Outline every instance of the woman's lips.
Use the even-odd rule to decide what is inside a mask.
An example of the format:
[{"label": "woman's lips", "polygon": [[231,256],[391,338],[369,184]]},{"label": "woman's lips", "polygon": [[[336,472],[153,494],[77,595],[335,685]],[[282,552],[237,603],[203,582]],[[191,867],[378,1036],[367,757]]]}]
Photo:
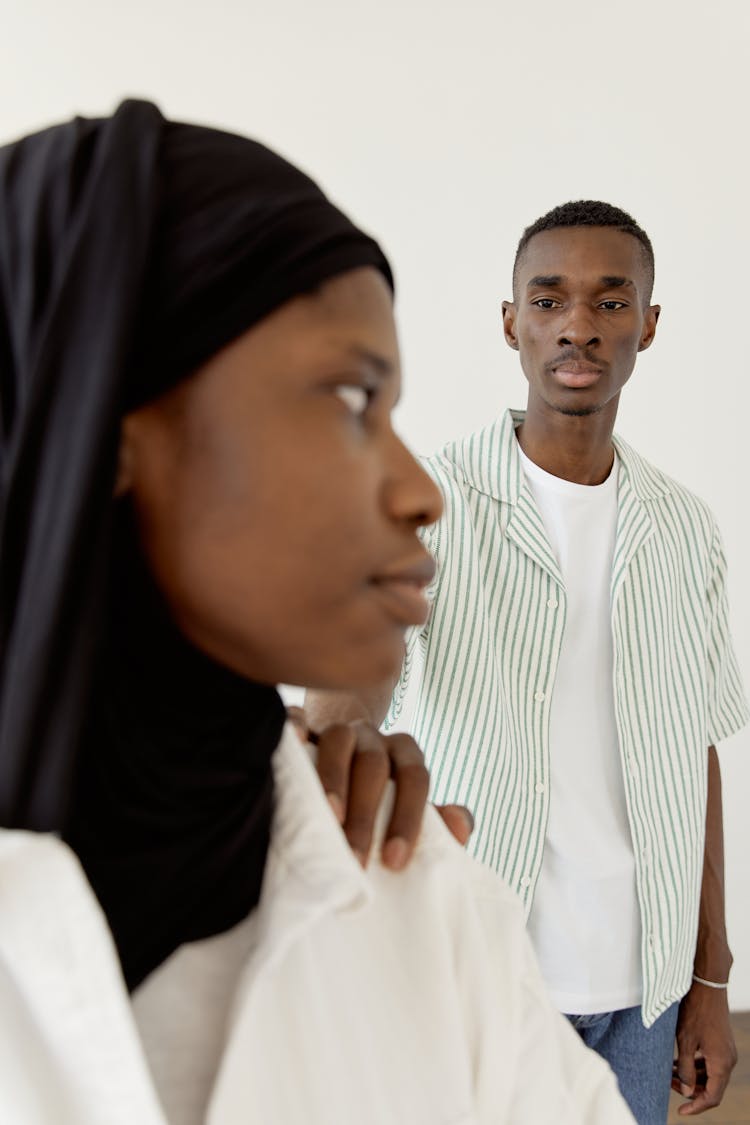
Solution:
[{"label": "woman's lips", "polygon": [[568,362],[552,369],[552,375],[559,384],[572,389],[578,389],[590,387],[598,381],[602,373],[602,368],[593,365]]},{"label": "woman's lips", "polygon": [[392,569],[373,578],[371,582],[386,610],[395,621],[404,626],[417,625],[425,622],[429,613],[429,603],[423,591],[435,575],[435,564],[428,555],[412,564]]}]

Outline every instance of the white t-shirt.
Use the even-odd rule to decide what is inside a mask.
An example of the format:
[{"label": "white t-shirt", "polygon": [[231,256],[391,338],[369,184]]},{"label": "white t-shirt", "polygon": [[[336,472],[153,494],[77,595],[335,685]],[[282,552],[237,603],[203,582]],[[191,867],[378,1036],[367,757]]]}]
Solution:
[{"label": "white t-shirt", "polygon": [[546,982],[559,1009],[567,1013],[590,1014],[639,1005],[643,996],[640,958],[641,928],[635,878],[635,863],[627,811],[614,709],[610,591],[617,518],[618,461],[605,482],[596,486],[581,485],[551,475],[529,460],[518,446],[525,475],[541,516],[564,579],[566,606],[564,633],[550,713],[550,807],[543,862],[528,926]]}]

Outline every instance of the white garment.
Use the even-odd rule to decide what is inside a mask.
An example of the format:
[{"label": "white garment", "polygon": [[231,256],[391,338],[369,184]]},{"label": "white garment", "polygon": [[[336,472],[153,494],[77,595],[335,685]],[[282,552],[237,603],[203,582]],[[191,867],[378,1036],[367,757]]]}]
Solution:
[{"label": "white garment", "polygon": [[[308,757],[293,733],[287,731],[276,756],[277,803],[262,899],[251,920],[225,935],[180,950],[142,986],[136,1005],[147,1043],[164,1034],[174,1047],[151,1060],[166,1103],[178,1104],[167,1087],[198,1066],[205,1070],[181,1116],[168,1118],[158,1107],[104,919],[71,851],[54,838],[4,831],[0,839],[0,1119],[6,1125],[185,1125],[205,1121],[209,1125],[521,1125],[633,1125],[604,1061],[586,1048],[545,994],[515,897],[493,874],[473,863],[451,838],[433,810],[428,811],[416,858],[405,872],[393,875],[374,859],[366,873],[359,867],[331,813]],[[185,994],[178,1011],[168,1008],[176,980]],[[219,1064],[215,1080],[207,1072],[206,1057]],[[381,809],[380,839],[388,803]]]},{"label": "white garment", "polygon": [[[567,598],[560,569],[522,469],[515,432],[524,415],[510,410],[478,432],[450,444],[423,464],[440,488],[445,509],[437,523],[420,529],[420,537],[437,564],[428,622],[407,632],[405,658],[384,728],[393,730],[420,651],[424,670],[410,731],[423,751],[431,774],[431,800],[467,804],[477,823],[467,850],[503,877],[530,911],[542,863],[549,806],[549,718],[564,628]],[[635,856],[642,929],[643,1023],[647,1028],[691,987],[704,859],[707,747],[737,732],[750,718],[745,692],[729,630],[726,560],[716,522],[703,502],[644,459],[616,435],[612,437],[618,460],[618,522],[611,592],[616,720]]]},{"label": "white garment", "polygon": [[551,475],[531,461],[519,446],[521,464],[563,576],[566,599],[565,625],[550,711],[550,802],[543,862],[528,926],[544,978],[558,1007],[564,1012],[588,1015],[642,1004],[640,956],[641,929],[633,853],[614,708],[613,665],[610,594],[617,519],[618,459],[605,482],[595,486],[580,485]]}]

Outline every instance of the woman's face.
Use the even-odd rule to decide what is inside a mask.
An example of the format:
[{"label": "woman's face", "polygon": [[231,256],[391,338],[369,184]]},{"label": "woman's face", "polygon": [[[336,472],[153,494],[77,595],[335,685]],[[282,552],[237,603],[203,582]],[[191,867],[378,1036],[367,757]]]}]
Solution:
[{"label": "woman's face", "polygon": [[216,355],[191,378],[123,420],[119,490],[130,489],[146,558],[180,628],[193,643],[236,671],[253,679],[331,688],[364,685],[392,674],[401,662],[405,627],[424,621],[428,610],[421,590],[432,575],[432,564],[416,536],[418,526],[434,521],[442,511],[438,490],[393,432],[390,415],[400,389],[399,356],[389,290],[378,271],[364,267],[336,277],[314,293],[290,301]]}]

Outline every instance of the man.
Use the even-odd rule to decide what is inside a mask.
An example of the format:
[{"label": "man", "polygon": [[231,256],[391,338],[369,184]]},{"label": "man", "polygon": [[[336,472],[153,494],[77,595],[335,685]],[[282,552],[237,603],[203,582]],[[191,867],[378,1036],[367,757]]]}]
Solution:
[{"label": "man", "polygon": [[[725,990],[732,959],[724,924],[721,788],[715,743],[740,729],[749,716],[728,632],[724,556],[714,520],[704,504],[612,435],[620,396],[640,352],[653,342],[660,310],[651,300],[655,266],[650,239],[628,214],[607,204],[582,200],[556,208],[524,231],[513,268],[513,300],[502,303],[505,339],[519,355],[529,387],[526,413],[510,412],[470,438],[452,444],[427,462],[445,497],[445,515],[423,535],[438,564],[430,621],[408,638],[405,662],[386,725],[395,723],[419,645],[425,665],[413,728],[432,770],[434,798],[466,802],[477,816],[472,850],[516,888],[527,909],[530,931],[548,987],[583,1039],[609,1060],[638,1122],[649,1125],[666,1121],[675,1029],[679,1046],[673,1085],[690,1100],[680,1110],[690,1116],[719,1103],[736,1059]],[[392,685],[356,699],[315,694],[307,702],[311,722],[385,718]]]}]

